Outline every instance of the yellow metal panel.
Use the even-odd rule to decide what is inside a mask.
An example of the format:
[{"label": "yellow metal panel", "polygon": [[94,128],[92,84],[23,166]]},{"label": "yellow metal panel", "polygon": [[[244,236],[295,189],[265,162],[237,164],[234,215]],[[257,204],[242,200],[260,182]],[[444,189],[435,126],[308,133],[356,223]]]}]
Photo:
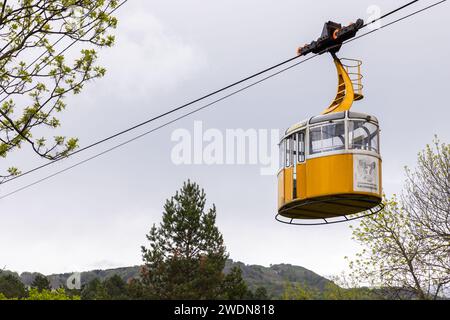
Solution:
[{"label": "yellow metal panel", "polygon": [[311,159],[307,159],[306,170],[307,181],[306,186],[306,191],[307,198],[336,194],[349,193],[353,193],[353,159],[351,154],[343,154],[339,155],[334,155]]},{"label": "yellow metal panel", "polygon": [[322,112],[322,114],[326,114],[331,113],[345,111],[350,109],[353,103],[355,98],[353,84],[347,72],[339,59],[335,57],[334,60],[336,67],[338,75],[338,88],[336,96],[334,100],[327,109]]},{"label": "yellow metal panel", "polygon": [[296,180],[297,188],[297,198],[300,199],[305,199],[307,195],[307,189],[306,178],[307,180],[306,171],[306,163],[301,163],[297,165],[297,182]]},{"label": "yellow metal panel", "polygon": [[[297,164],[297,179],[296,183],[297,191],[297,199],[293,199],[293,167],[286,168],[279,173],[278,178],[278,202],[279,208],[286,204],[295,200],[300,201],[320,197],[338,195],[362,195],[382,197],[381,160],[379,160],[379,193],[354,191],[353,186],[354,171],[353,168],[353,154],[339,154],[309,159],[305,163]],[[352,204],[350,200],[342,200],[346,203]],[[357,205],[359,200],[355,200],[355,205]]]},{"label": "yellow metal panel", "polygon": [[292,166],[284,169],[284,184],[285,198],[285,202],[289,202],[293,200],[293,168]]},{"label": "yellow metal panel", "polygon": [[278,208],[280,208],[285,204],[284,191],[284,170],[281,170],[278,174]]}]

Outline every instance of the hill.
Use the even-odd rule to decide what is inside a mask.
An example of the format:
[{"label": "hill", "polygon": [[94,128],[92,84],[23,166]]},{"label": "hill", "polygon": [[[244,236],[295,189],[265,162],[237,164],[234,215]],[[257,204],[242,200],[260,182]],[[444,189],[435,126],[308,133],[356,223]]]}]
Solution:
[{"label": "hill", "polygon": [[[250,289],[254,290],[261,286],[266,288],[269,294],[273,297],[279,297],[283,292],[286,283],[296,284],[297,283],[304,285],[322,292],[329,280],[303,267],[287,264],[277,264],[266,267],[258,265],[247,265],[241,262],[235,262],[228,259],[224,271],[227,274],[232,267],[237,266],[242,270],[243,277]],[[94,270],[81,273],[81,285],[85,284],[96,278],[103,280],[108,278],[114,275],[118,275],[126,281],[139,277],[140,266],[133,266],[103,270]],[[67,279],[73,274],[69,273],[53,274],[48,277],[53,288],[58,288],[66,285]],[[29,287],[38,273],[23,272],[20,276],[21,281]]]},{"label": "hill", "polygon": [[273,297],[279,297],[283,293],[286,283],[290,283],[294,285],[298,283],[308,287],[322,292],[327,284],[331,282],[331,281],[303,267],[287,264],[277,264],[267,267],[256,265],[246,265],[241,262],[234,262],[229,260],[225,267],[225,273],[227,273],[232,267],[237,266],[241,268],[243,277],[250,289],[254,290],[260,286],[265,287],[270,295]]}]

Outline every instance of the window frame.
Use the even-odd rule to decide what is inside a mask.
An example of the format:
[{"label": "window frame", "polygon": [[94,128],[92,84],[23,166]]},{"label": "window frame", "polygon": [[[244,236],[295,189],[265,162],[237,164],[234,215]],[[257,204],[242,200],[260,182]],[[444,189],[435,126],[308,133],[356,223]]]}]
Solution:
[{"label": "window frame", "polygon": [[[367,152],[373,152],[379,154],[380,154],[380,129],[379,124],[373,121],[368,120],[364,119],[357,119],[353,118],[347,120],[347,128],[348,132],[347,137],[348,150],[353,151],[357,150]],[[353,136],[353,132],[356,130],[350,126],[357,122],[361,122],[365,124],[368,123],[376,127],[376,147],[375,149],[372,145],[372,139],[369,139],[369,149],[359,148],[355,148],[354,145],[353,141],[354,137]],[[357,129],[358,129],[362,128],[367,134],[366,128],[362,127],[358,127]],[[365,139],[364,140],[368,137],[370,138],[370,131],[369,133]]]},{"label": "window frame", "polygon": [[[329,120],[331,118],[319,118],[318,116],[305,120],[294,127],[287,129],[283,137],[280,142],[285,145],[287,139],[292,139],[293,135],[297,135],[296,145],[297,153],[294,155],[296,164],[303,163],[311,159],[341,154],[364,154],[376,156],[381,159],[381,132],[380,125],[377,118],[371,115],[348,111],[344,111],[337,119]],[[344,123],[344,146],[340,145],[339,149],[335,149],[312,153],[311,140],[311,130],[331,124]],[[377,127],[378,131],[376,141],[378,149],[370,148],[370,150],[362,149],[356,149],[351,147],[350,134],[350,122],[354,122],[359,121],[368,122]],[[304,157],[301,153],[301,136],[302,132],[304,139]],[[286,159],[283,159],[283,165],[279,168],[286,168]],[[291,158],[289,167],[293,165],[293,158]],[[316,122],[317,119],[328,120],[321,122]],[[344,118],[342,118],[342,114],[346,114]],[[286,157],[286,149],[283,156]]]},{"label": "window frame", "polygon": [[291,136],[293,135],[291,135],[285,138],[285,168],[289,168],[292,164],[292,149],[291,151],[292,145],[291,140],[292,142]]},{"label": "window frame", "polygon": [[[307,128],[308,132],[308,144],[309,148],[307,153],[308,157],[313,157],[324,154],[346,151],[347,149],[346,137],[347,135],[347,123],[346,119],[338,119],[340,120],[329,121],[324,123],[320,123],[316,125],[310,126]],[[343,124],[343,130],[344,128],[343,135],[344,139],[343,144],[339,148],[335,147],[331,149],[321,151],[313,152],[312,137],[311,132],[312,130],[320,128],[321,136],[321,141],[323,141],[323,133],[322,128],[326,126],[335,125],[338,124]],[[332,139],[336,138],[339,136],[333,136]]]},{"label": "window frame", "polygon": [[306,135],[306,129],[304,129],[297,132],[297,161],[298,163],[302,163],[306,161],[306,145],[305,141]]}]

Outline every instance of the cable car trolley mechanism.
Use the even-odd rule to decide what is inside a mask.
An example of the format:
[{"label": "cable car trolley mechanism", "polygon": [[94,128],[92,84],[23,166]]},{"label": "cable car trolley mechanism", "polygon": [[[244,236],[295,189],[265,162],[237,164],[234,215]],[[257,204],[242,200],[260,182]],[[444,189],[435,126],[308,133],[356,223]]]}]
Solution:
[{"label": "cable car trolley mechanism", "polygon": [[300,122],[287,129],[279,145],[280,155],[280,169],[278,173],[278,213],[275,218],[282,223],[301,225],[317,225],[341,222],[352,220],[376,213],[383,209],[382,198],[381,173],[382,164],[380,152],[379,123],[376,117],[362,113],[349,111],[353,102],[363,100],[361,67],[362,61],[351,59],[339,59],[336,55],[344,42],[354,37],[359,29],[364,26],[363,20],[359,19],[345,28],[334,22],[325,23],[321,37],[309,44],[298,49],[298,55],[304,55],[311,53],[322,54],[328,52],[332,56],[337,70],[338,86],[336,97],[321,114]]}]

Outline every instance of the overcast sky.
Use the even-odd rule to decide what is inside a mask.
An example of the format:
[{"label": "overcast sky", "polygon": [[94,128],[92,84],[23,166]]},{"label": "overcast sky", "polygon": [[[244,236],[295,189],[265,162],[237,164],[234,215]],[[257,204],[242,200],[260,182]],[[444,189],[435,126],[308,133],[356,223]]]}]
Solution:
[{"label": "overcast sky", "polygon": [[[319,113],[330,103],[336,91],[336,78],[334,66],[329,55],[323,55],[216,105],[122,148],[1,201],[0,236],[0,267],[17,271],[37,271],[45,274],[135,265],[141,263],[140,246],[146,244],[145,236],[153,223],[159,223],[164,202],[189,178],[199,183],[206,191],[209,203],[217,205],[217,223],[223,234],[231,258],[249,264],[289,263],[303,266],[323,275],[336,274],[348,268],[344,256],[352,256],[361,249],[351,238],[349,224],[307,228],[283,225],[276,222],[277,181],[275,176],[262,176],[258,165],[174,165],[171,160],[171,133],[182,127],[192,132],[195,120],[202,120],[204,128],[231,129],[285,129],[294,123]],[[101,62],[109,71],[104,78],[87,85],[81,96],[67,98],[69,107],[62,120],[61,133],[79,137],[81,146],[85,145],[295,55],[297,47],[319,37],[324,21],[333,20],[346,24],[359,18],[368,19],[367,8],[375,3],[386,13],[406,1],[358,1],[230,0],[226,1],[174,0],[155,1],[131,0],[118,11],[119,24],[115,48],[100,51]],[[414,166],[417,154],[436,134],[447,143],[450,137],[448,91],[450,82],[449,29],[444,27],[449,15],[448,3],[351,43],[342,49],[339,56],[363,59],[365,99],[355,104],[353,110],[378,116],[382,128],[381,147],[383,159],[383,187],[386,194],[401,193],[405,165]],[[4,194],[153,127],[148,126],[116,141],[0,187],[0,194]],[[21,150],[8,159],[24,170],[43,162],[27,150]],[[397,16],[434,2],[424,0]]]}]

